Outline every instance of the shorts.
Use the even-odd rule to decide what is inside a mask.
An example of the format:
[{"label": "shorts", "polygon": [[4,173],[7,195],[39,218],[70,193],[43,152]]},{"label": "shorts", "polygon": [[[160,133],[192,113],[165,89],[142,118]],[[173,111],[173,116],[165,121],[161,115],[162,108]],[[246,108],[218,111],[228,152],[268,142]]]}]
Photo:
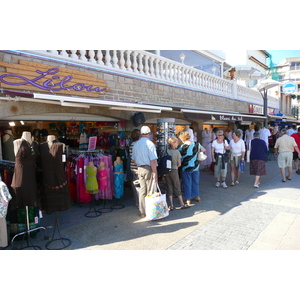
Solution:
[{"label": "shorts", "polygon": [[278,164],[279,168],[292,167],[293,155],[293,153],[291,152],[281,152],[280,154],[279,152],[278,159]]},{"label": "shorts", "polygon": [[238,167],[240,163],[242,156],[243,155],[237,156],[233,156],[231,153],[229,163],[231,165],[235,165],[235,167]]},{"label": "shorts", "polygon": [[299,159],[298,158],[298,152],[293,152],[293,160]]}]

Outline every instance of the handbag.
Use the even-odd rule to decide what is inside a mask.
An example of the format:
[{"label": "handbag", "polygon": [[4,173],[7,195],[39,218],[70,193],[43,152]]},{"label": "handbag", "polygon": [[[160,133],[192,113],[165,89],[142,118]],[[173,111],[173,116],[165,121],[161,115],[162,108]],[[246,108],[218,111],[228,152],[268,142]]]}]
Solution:
[{"label": "handbag", "polygon": [[156,220],[164,218],[168,216],[169,214],[168,206],[166,200],[166,194],[162,194],[158,184],[153,182],[152,186],[150,190],[150,194],[145,197],[145,201],[146,209],[145,208],[146,214],[146,218],[149,220]]},{"label": "handbag", "polygon": [[240,160],[239,167],[238,171],[242,173],[244,173],[245,164],[244,161]]},{"label": "handbag", "polygon": [[198,154],[198,161],[203,161],[207,158],[207,154],[206,156],[203,152],[200,151],[200,142],[199,144],[199,148],[198,151],[199,149]]}]

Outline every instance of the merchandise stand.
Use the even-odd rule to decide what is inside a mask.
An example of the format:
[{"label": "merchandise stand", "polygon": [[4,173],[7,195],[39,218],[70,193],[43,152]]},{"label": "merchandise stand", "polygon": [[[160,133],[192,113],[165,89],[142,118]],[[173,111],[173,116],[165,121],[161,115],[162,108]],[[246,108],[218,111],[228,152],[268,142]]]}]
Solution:
[{"label": "merchandise stand", "polygon": [[96,209],[95,200],[95,196],[93,195],[91,202],[89,211],[85,214],[86,217],[91,218],[97,217],[101,216],[102,212]]},{"label": "merchandise stand", "polygon": [[114,204],[110,207],[113,209],[121,209],[125,207],[126,206],[120,203],[118,203],[118,200],[120,199],[116,198],[116,200],[115,204]]},{"label": "merchandise stand", "polygon": [[[48,242],[45,247],[49,250],[61,250],[66,248],[71,245],[71,240],[66,238],[63,238],[61,235],[60,227],[58,217],[58,212],[56,212],[55,223],[53,235],[51,241]],[[52,248],[49,246],[56,242],[60,241],[62,245],[62,247],[58,248],[59,247],[53,248]],[[56,229],[56,228],[58,229],[58,233],[59,237],[57,238],[53,238],[55,237]]]},{"label": "merchandise stand", "polygon": [[103,207],[101,209],[97,210],[102,213],[107,213],[112,211],[113,210],[112,206],[108,207],[106,207],[106,204],[108,204],[108,200],[107,199],[103,199]]},{"label": "merchandise stand", "polygon": [[[30,236],[30,233],[40,229],[44,230],[44,240],[48,240],[49,238],[46,234],[46,228],[44,227],[39,227],[31,229],[30,228],[29,217],[28,210],[28,206],[26,206],[25,209],[26,217],[25,224],[26,228],[24,232],[19,233],[14,236],[11,241],[12,249],[17,249],[13,246],[14,240],[15,238],[19,236],[24,235],[24,238],[23,238],[20,250],[31,248],[32,248],[35,250],[41,250],[41,247],[32,244]],[[28,246],[22,247],[25,237],[27,237],[26,241]]]},{"label": "merchandise stand", "polygon": [[176,130],[175,119],[173,118],[159,118],[161,119],[157,119],[157,152],[158,160],[165,155],[167,147],[168,147],[168,138],[176,136]]}]

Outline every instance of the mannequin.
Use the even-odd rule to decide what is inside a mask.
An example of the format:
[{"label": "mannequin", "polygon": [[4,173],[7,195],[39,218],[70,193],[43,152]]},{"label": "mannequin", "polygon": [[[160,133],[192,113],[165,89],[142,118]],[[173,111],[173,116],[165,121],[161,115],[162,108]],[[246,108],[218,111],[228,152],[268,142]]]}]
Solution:
[{"label": "mannequin", "polygon": [[40,144],[41,165],[43,182],[42,189],[41,205],[43,209],[47,212],[52,212],[63,211],[71,208],[71,202],[69,190],[65,173],[63,155],[65,148],[65,144],[58,141],[55,135],[48,135],[47,138],[47,142]]},{"label": "mannequin", "polygon": [[119,156],[116,159],[115,163],[114,161],[114,180],[115,194],[115,198],[119,199],[120,198],[123,196],[124,190],[124,179],[123,166],[123,162]]},{"label": "mannequin", "polygon": [[5,134],[4,134],[2,139],[3,143],[2,145],[3,147],[3,159],[6,160],[11,161],[15,161],[14,148],[14,147],[13,143],[14,139],[11,129],[7,129],[6,131],[5,129]]},{"label": "mannequin", "polygon": [[255,131],[255,130],[250,128],[250,125],[247,130],[245,132],[244,140],[246,144],[247,148],[248,149],[249,149],[249,145],[252,139],[253,139],[253,135]]},{"label": "mannequin", "polygon": [[98,168],[98,182],[99,190],[103,191],[104,190],[107,188],[108,179],[107,175],[107,169],[106,171],[104,162],[100,162],[100,164]]},{"label": "mannequin", "polygon": [[16,204],[17,207],[30,206],[37,206],[37,192],[36,169],[36,160],[39,153],[38,144],[34,141],[32,142],[30,132],[23,132],[22,137],[14,141],[15,163],[15,168],[11,186],[15,195],[12,200],[13,206]]},{"label": "mannequin", "polygon": [[194,142],[194,136],[193,131],[188,124],[187,126],[186,124],[184,132],[185,131],[187,131],[189,133],[190,137],[190,141],[193,142]]},{"label": "mannequin", "polygon": [[88,165],[86,168],[86,173],[87,177],[86,182],[86,189],[87,193],[93,194],[97,194],[98,192],[98,184],[96,176],[97,174],[97,169],[93,162],[91,160],[88,164]]}]

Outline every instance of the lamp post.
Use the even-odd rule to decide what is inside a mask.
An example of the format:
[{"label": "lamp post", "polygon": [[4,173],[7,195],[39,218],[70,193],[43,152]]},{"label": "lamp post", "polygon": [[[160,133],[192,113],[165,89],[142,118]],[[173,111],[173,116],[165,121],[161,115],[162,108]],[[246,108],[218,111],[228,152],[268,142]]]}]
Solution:
[{"label": "lamp post", "polygon": [[265,126],[267,129],[268,123],[268,97],[267,93],[268,89],[272,88],[279,85],[280,83],[276,81],[272,80],[268,81],[262,82],[261,83],[258,87],[259,92],[261,93],[263,100],[263,114],[265,118]]}]

